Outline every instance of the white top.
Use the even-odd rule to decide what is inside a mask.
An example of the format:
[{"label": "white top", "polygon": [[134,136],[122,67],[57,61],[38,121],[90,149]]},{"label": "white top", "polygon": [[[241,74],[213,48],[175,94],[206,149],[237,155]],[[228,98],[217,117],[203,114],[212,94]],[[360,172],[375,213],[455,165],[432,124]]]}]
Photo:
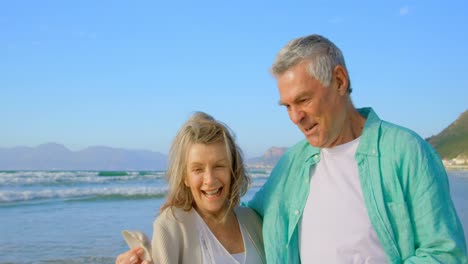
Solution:
[{"label": "white top", "polygon": [[304,210],[299,229],[300,258],[302,263],[350,263],[354,264],[371,263],[387,263],[387,259],[373,227],[370,222],[365,204],[359,179],[358,168],[354,156],[359,143],[359,138],[350,142],[331,148],[321,149],[321,159],[311,172],[310,191]]},{"label": "white top", "polygon": [[245,252],[240,252],[242,253],[232,254],[232,257],[239,263],[245,263]]},{"label": "white top", "polygon": [[240,253],[234,254],[230,254],[224,247],[217,239],[206,224],[198,213],[194,210],[197,216],[197,227],[199,231],[200,235],[201,252],[202,258],[202,263],[213,264],[219,263],[232,264],[245,264],[262,263],[261,257],[258,254],[251,240],[248,236],[247,232],[245,232],[244,227],[239,223],[240,228],[243,240],[244,246],[245,251]]}]

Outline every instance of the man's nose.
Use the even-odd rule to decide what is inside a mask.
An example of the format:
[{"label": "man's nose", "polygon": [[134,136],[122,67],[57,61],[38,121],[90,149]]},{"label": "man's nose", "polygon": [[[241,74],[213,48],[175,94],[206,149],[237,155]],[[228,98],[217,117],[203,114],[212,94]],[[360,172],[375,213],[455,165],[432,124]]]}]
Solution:
[{"label": "man's nose", "polygon": [[300,110],[302,109],[295,108],[291,108],[289,112],[289,116],[291,120],[294,124],[298,125],[304,117],[304,111]]}]

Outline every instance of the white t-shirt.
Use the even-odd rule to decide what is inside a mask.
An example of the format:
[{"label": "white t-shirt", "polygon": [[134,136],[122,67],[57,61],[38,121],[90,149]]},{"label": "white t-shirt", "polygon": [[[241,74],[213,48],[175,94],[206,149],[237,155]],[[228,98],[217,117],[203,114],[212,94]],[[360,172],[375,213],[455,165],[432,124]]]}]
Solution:
[{"label": "white t-shirt", "polygon": [[315,166],[315,170],[311,170],[310,191],[304,210],[299,229],[299,240],[301,263],[351,263],[356,264],[369,263],[386,263],[387,259],[373,227],[370,222],[364,201],[358,173],[358,168],[354,156],[359,143],[359,138],[350,142],[331,148],[321,149],[321,161]]}]

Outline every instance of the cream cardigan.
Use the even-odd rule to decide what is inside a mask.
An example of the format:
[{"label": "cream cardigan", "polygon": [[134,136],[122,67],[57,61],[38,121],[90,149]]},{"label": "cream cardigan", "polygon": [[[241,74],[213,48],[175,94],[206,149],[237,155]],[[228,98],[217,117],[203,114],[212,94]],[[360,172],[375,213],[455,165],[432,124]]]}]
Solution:
[{"label": "cream cardigan", "polygon": [[[165,210],[157,217],[153,224],[152,253],[152,258],[154,263],[174,264],[173,263],[201,264],[202,259],[201,255],[199,234],[196,228],[196,216],[193,212],[189,211],[188,212],[178,208],[173,207]],[[262,259],[262,263],[266,263],[263,245],[262,228],[262,222],[260,218],[254,211],[249,208],[243,207],[238,207],[234,210],[239,222],[246,231],[247,239],[251,240],[259,255]]]}]

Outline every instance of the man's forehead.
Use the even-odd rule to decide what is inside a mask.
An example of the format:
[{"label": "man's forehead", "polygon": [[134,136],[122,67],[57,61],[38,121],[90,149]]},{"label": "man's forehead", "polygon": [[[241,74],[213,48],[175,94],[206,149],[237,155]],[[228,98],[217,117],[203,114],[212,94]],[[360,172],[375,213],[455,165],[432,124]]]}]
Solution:
[{"label": "man's forehead", "polygon": [[286,80],[290,80],[294,78],[295,72],[290,69],[289,69],[281,75],[281,78]]},{"label": "man's forehead", "polygon": [[310,64],[310,62],[304,60],[292,66],[285,71],[281,74],[279,75],[277,79],[289,80],[299,77],[297,76],[304,73],[308,73],[307,69]]}]

